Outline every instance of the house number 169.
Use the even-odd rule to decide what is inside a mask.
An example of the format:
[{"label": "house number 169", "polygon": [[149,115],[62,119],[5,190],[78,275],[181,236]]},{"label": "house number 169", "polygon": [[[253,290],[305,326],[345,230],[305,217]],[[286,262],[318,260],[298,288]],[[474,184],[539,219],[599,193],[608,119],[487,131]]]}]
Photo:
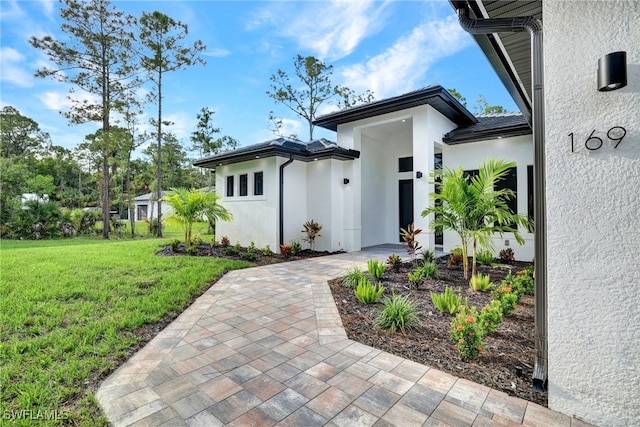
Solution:
[{"label": "house number 169", "polygon": [[[614,126],[607,131],[607,138],[615,143],[614,149],[617,148],[625,136],[626,134],[626,128],[619,126]],[[600,149],[603,145],[603,139],[594,135],[596,131],[595,128],[584,142],[584,147],[589,150],[594,151]],[[571,152],[575,152],[576,150],[574,138],[574,133],[570,133],[569,136],[571,140]]]}]

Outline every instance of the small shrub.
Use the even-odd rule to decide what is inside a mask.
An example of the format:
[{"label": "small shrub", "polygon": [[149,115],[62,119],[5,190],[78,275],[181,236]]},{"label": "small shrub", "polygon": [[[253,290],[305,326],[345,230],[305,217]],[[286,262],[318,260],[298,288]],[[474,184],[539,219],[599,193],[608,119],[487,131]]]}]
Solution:
[{"label": "small shrub", "polygon": [[421,269],[417,269],[417,270],[408,273],[407,278],[410,284],[416,288],[417,289],[424,276],[423,277],[423,273]]},{"label": "small shrub", "polygon": [[194,246],[195,245],[197,246],[203,244],[203,240],[200,234],[198,234],[193,238],[192,242]]},{"label": "small shrub", "polygon": [[502,306],[499,300],[491,300],[489,304],[482,308],[479,318],[480,325],[483,329],[485,335],[493,333],[499,326],[502,322],[503,318]]},{"label": "small shrub", "polygon": [[300,242],[293,240],[290,242],[291,250],[291,255],[295,256],[299,255],[302,250]]},{"label": "small shrub", "polygon": [[368,278],[364,278],[359,281],[354,291],[355,295],[362,303],[367,304],[375,303],[384,292],[385,288],[381,285],[372,285]]},{"label": "small shrub", "polygon": [[450,252],[448,264],[449,267],[462,264],[463,260],[463,253],[461,248],[453,248]]},{"label": "small shrub", "polygon": [[488,275],[478,274],[471,277],[469,284],[472,289],[476,291],[486,291],[492,288],[492,284],[490,280],[490,276]]},{"label": "small shrub", "polygon": [[252,240],[247,248],[247,252],[250,253],[254,253],[258,250],[257,249],[254,242]]},{"label": "small shrub", "polygon": [[355,266],[345,274],[342,278],[341,282],[342,286],[349,288],[355,288],[362,279],[367,279],[365,274],[359,267]]},{"label": "small shrub", "polygon": [[198,251],[198,250],[197,246],[193,245],[192,245],[186,248],[187,255],[188,254],[192,256],[193,256],[197,255]]},{"label": "small shrub", "polygon": [[398,272],[399,271],[402,264],[402,261],[400,256],[396,254],[391,254],[393,255],[389,255],[388,260],[387,258],[386,264],[396,272]]},{"label": "small shrub", "polygon": [[235,249],[239,252],[241,251],[242,247],[239,241],[236,241],[235,245]]},{"label": "small shrub", "polygon": [[222,236],[220,243],[220,245],[224,248],[230,246],[230,239],[226,236]]},{"label": "small shrub", "polygon": [[445,286],[445,290],[442,294],[438,294],[434,292],[430,292],[431,299],[435,307],[441,312],[445,314],[453,315],[461,304],[462,300],[461,296],[455,294],[452,287]]},{"label": "small shrub", "polygon": [[318,223],[311,219],[311,220],[303,224],[303,228],[302,232],[306,234],[306,237],[303,238],[303,241],[308,242],[312,251],[314,250],[314,242],[317,237],[321,237],[320,232],[323,226]]},{"label": "small shrub", "polygon": [[423,277],[425,277],[429,279],[437,279],[438,275],[437,266],[434,262],[425,262],[425,263],[420,269],[423,275]]},{"label": "small shrub", "polygon": [[455,317],[451,323],[451,327],[450,338],[455,342],[458,353],[462,360],[469,360],[477,358],[480,352],[483,351],[485,345],[482,339],[483,330],[480,325],[478,319],[478,314],[475,306],[470,308],[465,305],[461,305]]},{"label": "small shrub", "polygon": [[174,239],[170,241],[170,245],[171,249],[173,252],[177,252],[179,248],[180,242],[180,240],[176,239]]},{"label": "small shrub", "polygon": [[271,249],[269,245],[266,245],[266,247],[262,249],[262,255],[267,256],[269,256],[273,255],[273,251]]},{"label": "small shrub", "polygon": [[245,261],[252,262],[257,260],[258,256],[255,252],[246,252],[241,255],[241,259]]},{"label": "small shrub", "polygon": [[422,251],[422,255],[423,261],[425,264],[428,263],[433,263],[435,259],[435,253],[433,250],[429,249],[426,249]]},{"label": "small shrub", "polygon": [[224,255],[229,256],[236,256],[239,254],[239,250],[236,247],[232,246],[225,246],[227,247],[223,247],[222,252]]},{"label": "small shrub", "polygon": [[393,333],[399,330],[404,333],[414,327],[419,313],[415,310],[418,306],[418,302],[407,295],[401,296],[393,294],[391,298],[386,297],[384,301],[384,307],[376,319],[376,323],[380,328],[387,329]]},{"label": "small shrub", "polygon": [[284,256],[282,257],[288,258],[290,255],[291,257],[292,250],[292,246],[289,244],[283,244],[281,245],[280,246],[280,253]]},{"label": "small shrub", "polygon": [[367,265],[368,271],[371,277],[377,279],[379,282],[383,276],[385,272],[386,268],[385,264],[383,262],[371,259],[372,260],[368,260]]},{"label": "small shrub", "polygon": [[504,283],[499,286],[492,291],[492,299],[499,301],[501,304],[503,316],[508,316],[512,314],[515,310],[517,303],[519,299],[517,294],[513,292],[512,288]]},{"label": "small shrub", "polygon": [[400,228],[400,233],[403,239],[407,245],[407,251],[411,257],[414,262],[416,255],[421,248],[421,246],[416,239],[416,236],[423,231],[420,229],[416,229],[413,223],[412,223],[407,226],[407,229]]},{"label": "small shrub", "polygon": [[512,264],[515,260],[515,256],[512,248],[504,248],[506,249],[502,249],[499,253],[499,257],[502,263]]},{"label": "small shrub", "polygon": [[489,251],[481,251],[476,254],[476,259],[479,264],[488,266],[492,265],[494,260],[493,253]]},{"label": "small shrub", "polygon": [[517,282],[522,290],[523,294],[529,295],[533,295],[535,292],[535,285],[533,277],[533,267],[528,267],[524,269],[516,272],[516,274],[514,282]]}]

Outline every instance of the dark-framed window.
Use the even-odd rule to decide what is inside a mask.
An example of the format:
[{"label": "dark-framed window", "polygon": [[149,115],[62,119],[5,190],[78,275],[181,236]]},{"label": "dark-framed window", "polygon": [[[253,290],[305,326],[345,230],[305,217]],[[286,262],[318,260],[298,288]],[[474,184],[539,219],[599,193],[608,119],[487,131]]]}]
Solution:
[{"label": "dark-framed window", "polygon": [[234,177],[235,176],[231,175],[226,177],[226,196],[229,197],[233,197],[234,195]]},{"label": "dark-framed window", "polygon": [[254,195],[262,195],[264,194],[263,183],[263,172],[257,172],[255,173],[254,174]]},{"label": "dark-framed window", "polygon": [[[507,189],[511,190],[513,193],[513,197],[509,198],[506,202],[509,209],[510,213],[517,214],[517,167],[513,167],[508,169],[507,173],[502,180],[496,182],[494,187],[496,191]],[[517,227],[517,223],[511,223],[507,225],[513,228]]]},{"label": "dark-framed window", "polygon": [[413,157],[404,157],[398,159],[398,172],[409,172],[413,171]]},{"label": "dark-framed window", "polygon": [[248,175],[246,174],[241,174],[239,177],[239,196],[247,196],[248,194]]}]

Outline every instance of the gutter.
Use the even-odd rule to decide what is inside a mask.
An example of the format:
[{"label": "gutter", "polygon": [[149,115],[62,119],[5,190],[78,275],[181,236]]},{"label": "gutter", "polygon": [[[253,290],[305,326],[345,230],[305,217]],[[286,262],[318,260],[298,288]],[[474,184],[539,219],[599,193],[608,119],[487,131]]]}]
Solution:
[{"label": "gutter", "polygon": [[532,77],[533,95],[532,103],[534,154],[534,202],[535,224],[534,246],[535,266],[535,337],[536,353],[533,377],[533,389],[541,392],[545,390],[547,384],[548,352],[547,329],[547,285],[546,268],[547,262],[545,245],[547,232],[546,228],[545,159],[545,136],[543,76],[543,55],[542,22],[532,17],[524,17],[485,19],[473,19],[468,16],[467,5],[456,6],[459,22],[463,29],[472,34],[485,34],[505,32],[517,32],[528,31],[531,37]]},{"label": "gutter", "polygon": [[279,170],[279,244],[282,245],[284,244],[284,171],[285,167],[294,162],[293,155],[290,155],[289,159],[284,163],[280,165]]}]

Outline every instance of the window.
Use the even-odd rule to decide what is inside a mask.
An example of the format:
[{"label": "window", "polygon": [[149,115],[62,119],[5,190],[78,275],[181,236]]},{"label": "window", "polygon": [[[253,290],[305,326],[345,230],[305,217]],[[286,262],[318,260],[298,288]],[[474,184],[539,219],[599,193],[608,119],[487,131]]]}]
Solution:
[{"label": "window", "polygon": [[227,176],[226,183],[226,196],[229,197],[233,197],[234,195],[234,176]]},{"label": "window", "polygon": [[242,196],[247,196],[248,192],[248,176],[247,174],[243,174],[239,176],[239,195]]},{"label": "window", "polygon": [[402,158],[399,158],[398,163],[398,171],[401,172],[409,172],[413,171],[413,157],[406,157]]},{"label": "window", "polygon": [[[510,189],[513,193],[513,197],[507,200],[507,204],[509,211],[513,214],[517,214],[517,169],[514,167],[508,169],[507,173],[503,179],[495,183],[495,190]],[[506,224],[514,229],[518,226],[514,223]]]},{"label": "window", "polygon": [[472,182],[470,181],[475,177],[479,175],[479,170],[477,169],[473,170],[467,170],[463,171],[463,177],[467,179],[468,182]]},{"label": "window", "polygon": [[264,194],[263,189],[263,172],[257,172],[255,173],[254,174],[254,195],[262,195]]}]

